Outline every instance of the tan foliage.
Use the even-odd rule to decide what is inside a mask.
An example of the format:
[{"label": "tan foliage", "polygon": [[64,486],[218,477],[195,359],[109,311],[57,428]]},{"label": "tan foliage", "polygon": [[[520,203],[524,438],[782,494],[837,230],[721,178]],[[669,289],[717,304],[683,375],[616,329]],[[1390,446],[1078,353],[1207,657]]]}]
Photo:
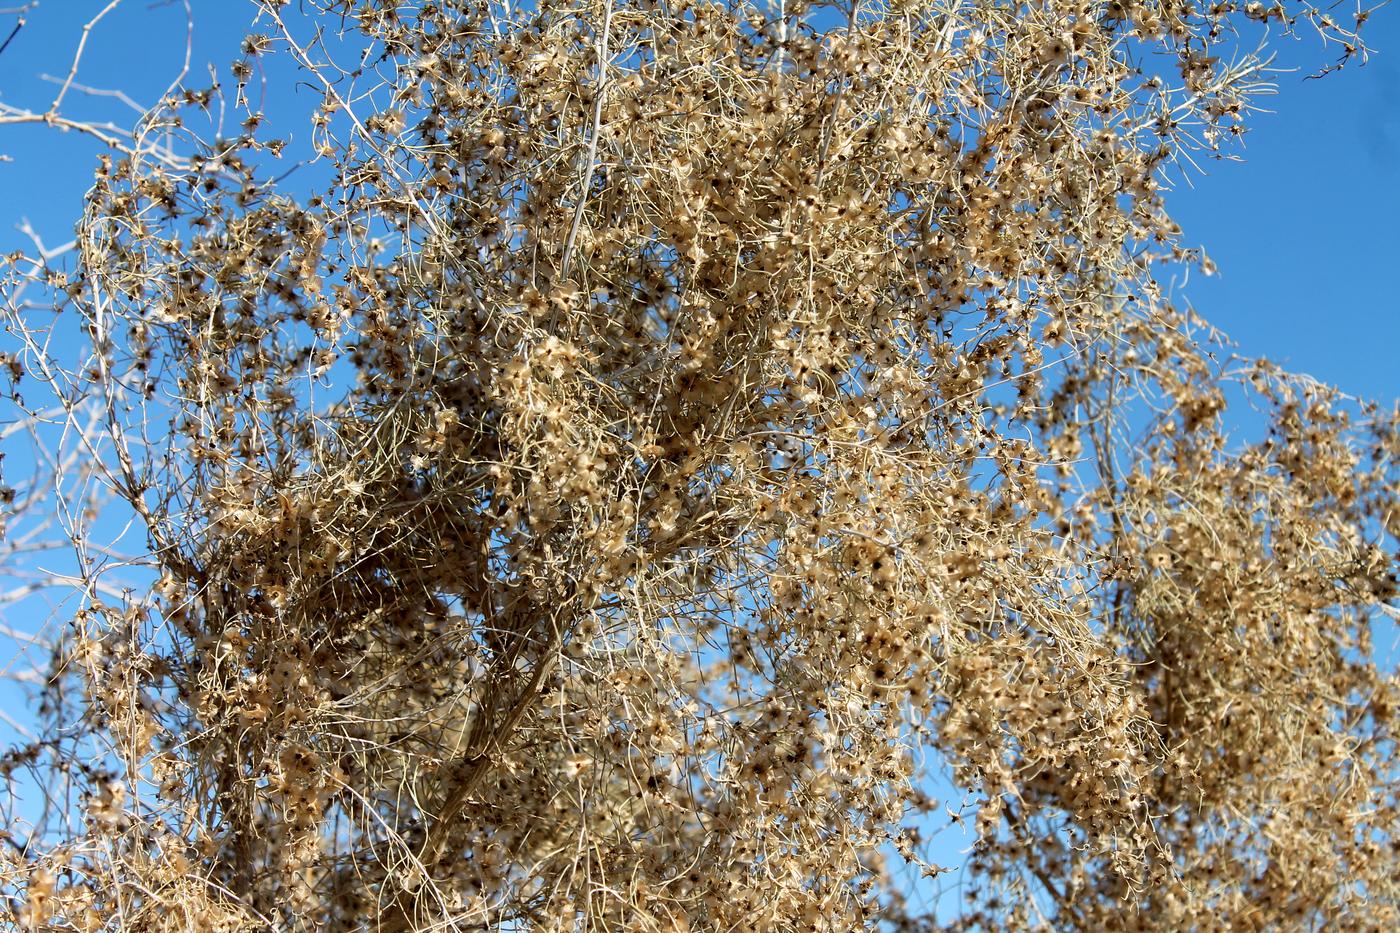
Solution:
[{"label": "tan foliage", "polygon": [[[1175,159],[1229,142],[1264,81],[1258,59],[1211,53],[1257,21],[1312,25],[1354,54],[1360,41],[1316,10],[1250,3],[894,0],[842,8],[552,0],[518,10],[471,0],[325,5],[309,22],[271,1],[231,89],[171,97],[144,124],[174,134],[156,159],[139,136],[100,170],[79,229],[77,268],[46,285],[85,320],[93,347],[75,396],[95,400],[111,482],[145,525],[158,581],[126,601],[90,596],[54,662],[54,705],[98,752],[64,771],[83,808],[4,854],[15,922],[38,929],[847,931],[856,929],[1373,930],[1397,928],[1395,678],[1376,660],[1371,624],[1395,599],[1397,416],[1257,363],[1217,363],[1211,332],[1164,296],[1155,268],[1203,258],[1181,248],[1159,191]],[[247,84],[286,59],[321,96],[303,177],[285,174]],[[931,839],[948,818],[928,791],[942,764],[976,806],[965,911],[936,922]],[[1268,414],[1269,437],[1250,444],[1226,436],[1227,412],[1249,400]],[[247,117],[243,132],[202,143],[191,128],[215,102]],[[24,368],[59,392],[61,369],[30,321]],[[5,760],[12,771],[50,761],[44,741]],[[34,286],[45,270],[19,258],[9,284]]]}]

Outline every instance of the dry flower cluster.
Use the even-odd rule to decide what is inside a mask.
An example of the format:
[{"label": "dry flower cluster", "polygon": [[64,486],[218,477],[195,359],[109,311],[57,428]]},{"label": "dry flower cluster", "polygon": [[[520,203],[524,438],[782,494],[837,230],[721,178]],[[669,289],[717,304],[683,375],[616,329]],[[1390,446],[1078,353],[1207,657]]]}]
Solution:
[{"label": "dry flower cluster", "polygon": [[[1231,145],[1267,75],[1248,47],[1260,27],[1314,29],[1345,58],[1364,53],[1353,20],[1293,3],[1180,0],[856,0],[845,6],[656,0],[330,2],[314,13],[268,0],[226,87],[174,91],[104,158],[77,229],[74,261],[13,255],[5,283],[16,391],[53,396],[102,480],[149,536],[147,584],[112,596],[94,558],[44,688],[53,727],[0,761],[12,782],[33,774],[52,790],[41,815],[12,801],[0,856],[0,909],[18,930],[423,931],[1382,930],[1400,928],[1397,682],[1371,629],[1394,610],[1400,416],[1260,363],[1220,359],[1213,331],[1167,295],[1161,270],[1195,261],[1161,201],[1168,171]],[[320,98],[299,175],[258,105],[292,69]],[[968,796],[974,843],[961,889],[941,890],[933,841],[959,814],[929,793],[941,768]],[[1254,405],[1268,429],[1251,443],[1226,435],[1227,414]],[[49,334],[78,319],[89,355],[74,365]],[[216,118],[241,127],[215,138],[194,128]]]}]

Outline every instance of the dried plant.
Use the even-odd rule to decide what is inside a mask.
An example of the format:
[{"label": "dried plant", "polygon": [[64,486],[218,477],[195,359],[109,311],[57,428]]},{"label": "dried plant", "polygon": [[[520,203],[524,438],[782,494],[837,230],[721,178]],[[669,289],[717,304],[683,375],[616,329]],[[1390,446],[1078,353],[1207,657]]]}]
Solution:
[{"label": "dried plant", "polygon": [[[1365,53],[1352,22],[1294,2],[857,0],[846,6],[662,0],[311,2],[268,0],[225,85],[174,91],[113,144],[95,178],[70,256],[12,256],[5,288],[21,416],[82,440],[82,494],[108,489],[148,537],[122,588],[96,586],[113,567],[86,550],[98,510],[66,508],[82,571],[44,683],[48,729],[4,758],[6,773],[50,788],[40,814],[12,803],[0,875],[9,922],[21,929],[426,931],[1379,930],[1399,928],[1395,721],[1400,685],[1372,635],[1394,610],[1400,415],[1222,351],[1221,338],[1167,293],[1168,270],[1196,262],[1162,204],[1169,173],[1228,148],[1268,78],[1257,27],[1314,29],[1346,59]],[[976,838],[958,891],[941,887],[935,837],[965,813]],[[259,109],[297,84],[319,95],[308,141]],[[968,797],[963,811],[932,799],[941,774]],[[1252,439],[1227,432],[1251,406],[1268,426]],[[81,324],[84,352],[53,335]]]}]

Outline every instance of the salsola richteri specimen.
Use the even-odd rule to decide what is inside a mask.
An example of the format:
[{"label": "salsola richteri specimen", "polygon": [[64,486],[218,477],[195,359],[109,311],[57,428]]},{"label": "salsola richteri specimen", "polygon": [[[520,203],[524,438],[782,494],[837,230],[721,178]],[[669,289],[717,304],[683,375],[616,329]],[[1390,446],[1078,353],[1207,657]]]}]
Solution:
[{"label": "salsola richteri specimen", "polygon": [[[6,773],[52,790],[46,803],[10,804],[0,875],[9,922],[24,930],[312,931],[1390,930],[1398,927],[1394,644],[1371,640],[1396,613],[1397,414],[1228,352],[1206,324],[1167,292],[1172,269],[1208,265],[1164,211],[1162,187],[1202,155],[1228,154],[1269,75],[1253,44],[1267,32],[1316,31],[1342,61],[1363,56],[1358,17],[1290,2],[863,0],[844,5],[659,2],[268,1],[222,85],[175,90],[103,159],[68,257],[11,257],[6,288],[15,374],[33,411],[53,394],[106,487],[149,539],[143,578],[114,594],[91,551],[45,689],[49,728],[3,758]],[[44,334],[70,318],[83,322],[84,352]],[[310,96],[309,126],[268,116]],[[63,310],[51,325],[31,309],[42,293]]]}]

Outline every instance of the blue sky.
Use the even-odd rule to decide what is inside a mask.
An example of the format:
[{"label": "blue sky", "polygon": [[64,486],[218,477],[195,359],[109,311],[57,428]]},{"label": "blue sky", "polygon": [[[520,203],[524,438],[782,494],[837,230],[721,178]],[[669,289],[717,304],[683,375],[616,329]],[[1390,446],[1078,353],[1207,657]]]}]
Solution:
[{"label": "blue sky", "polygon": [[1323,58],[1316,40],[1278,40],[1275,67],[1297,70],[1273,76],[1279,92],[1261,102],[1274,113],[1257,114],[1240,153],[1246,161],[1205,164],[1209,175],[1191,177],[1192,185],[1178,184],[1168,202],[1189,243],[1202,245],[1220,268],[1217,277],[1193,276],[1182,293],[1199,312],[1238,341],[1241,353],[1265,356],[1355,394],[1392,402],[1400,396],[1400,297],[1393,280],[1400,258],[1400,7],[1382,9],[1371,21],[1368,42],[1378,50],[1367,66],[1347,68],[1320,80],[1304,80]]}]

